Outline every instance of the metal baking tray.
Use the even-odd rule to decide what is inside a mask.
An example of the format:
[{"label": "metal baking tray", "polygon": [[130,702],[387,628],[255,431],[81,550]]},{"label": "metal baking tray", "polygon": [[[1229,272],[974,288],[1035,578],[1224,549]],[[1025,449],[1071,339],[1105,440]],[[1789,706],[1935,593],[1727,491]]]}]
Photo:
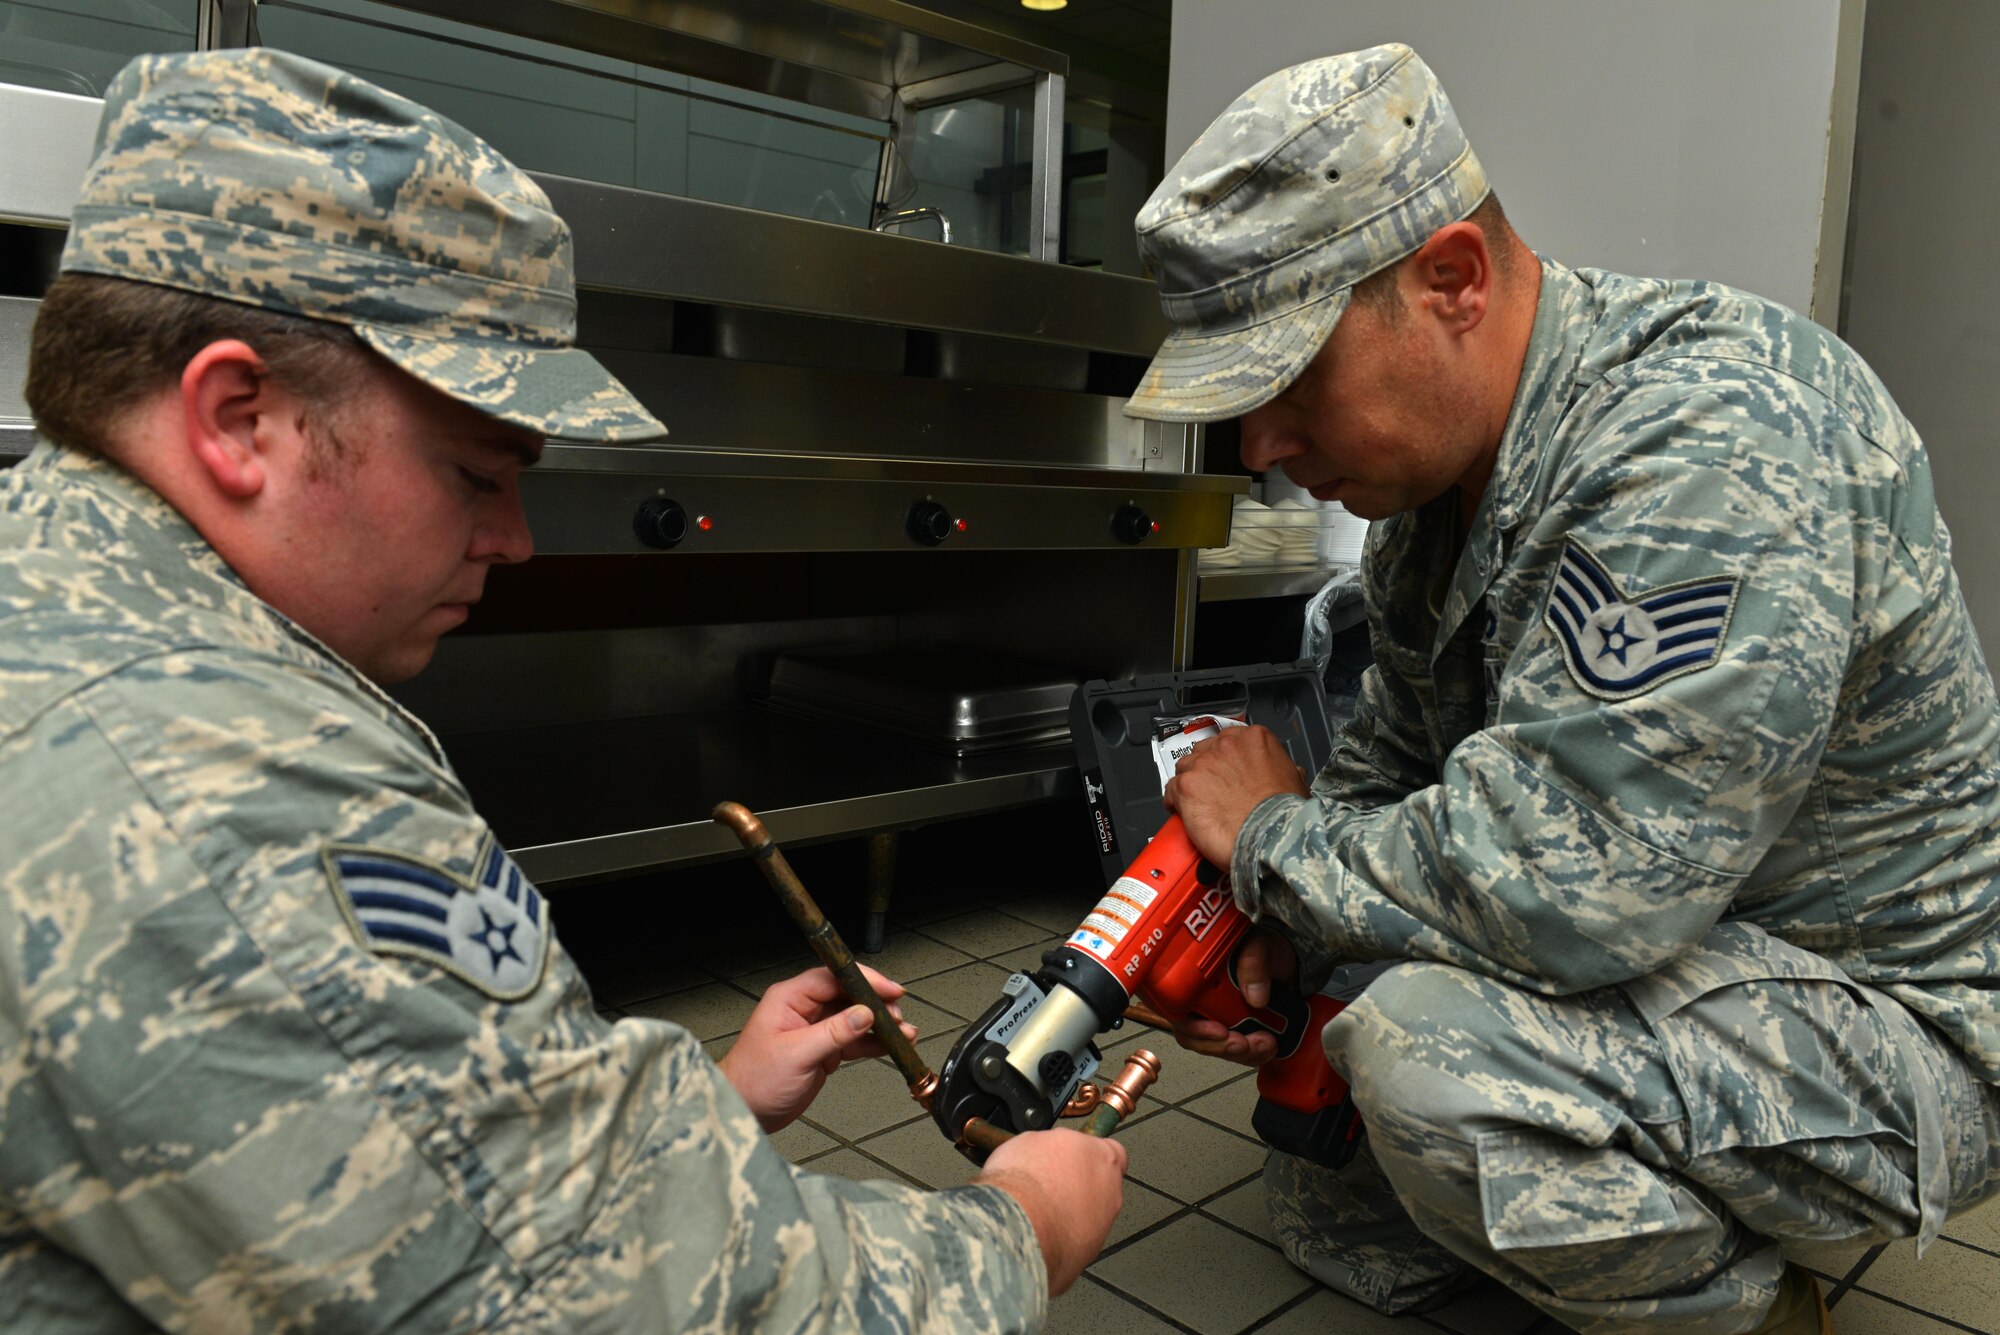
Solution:
[{"label": "metal baking tray", "polygon": [[847,724],[962,755],[1067,742],[1069,736],[1068,709],[1082,674],[1059,667],[952,648],[844,646],[785,652],[774,661],[766,703],[776,709],[826,721]]}]

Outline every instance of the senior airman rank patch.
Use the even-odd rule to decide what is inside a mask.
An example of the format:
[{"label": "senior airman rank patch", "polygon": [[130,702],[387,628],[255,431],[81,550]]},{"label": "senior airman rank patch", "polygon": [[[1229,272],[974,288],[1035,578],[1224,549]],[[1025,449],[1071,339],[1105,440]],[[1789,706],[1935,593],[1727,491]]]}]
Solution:
[{"label": "senior airman rank patch", "polygon": [[530,994],[542,979],[550,934],[545,901],[489,833],[474,864],[478,873],[470,880],[407,855],[375,848],[333,845],[323,855],[344,914],[361,943],[375,953],[408,957],[444,969],[498,1000],[515,1000]]},{"label": "senior airman rank patch", "polygon": [[1721,576],[1689,581],[1634,597],[1620,590],[1608,571],[1577,541],[1566,542],[1544,617],[1561,642],[1571,674],[1587,692],[1605,699],[1624,699],[1639,695],[1664,682],[1709,666],[1720,654],[1739,583],[1735,576]]}]

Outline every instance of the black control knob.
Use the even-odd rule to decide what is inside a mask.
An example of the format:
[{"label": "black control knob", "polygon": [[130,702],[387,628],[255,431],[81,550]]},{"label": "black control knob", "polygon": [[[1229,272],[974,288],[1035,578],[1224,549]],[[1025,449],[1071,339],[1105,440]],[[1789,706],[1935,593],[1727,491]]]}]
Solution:
[{"label": "black control knob", "polygon": [[639,540],[646,546],[661,550],[671,549],[687,537],[689,522],[685,509],[674,500],[655,496],[645,501],[634,518],[634,531]]},{"label": "black control knob", "polygon": [[1130,503],[1120,506],[1112,516],[1110,528],[1115,540],[1129,544],[1136,544],[1144,541],[1158,531],[1158,525],[1147,513],[1136,505]]},{"label": "black control knob", "polygon": [[912,506],[906,517],[906,531],[915,542],[928,546],[940,545],[955,529],[955,521],[943,505],[933,500],[923,500]]}]

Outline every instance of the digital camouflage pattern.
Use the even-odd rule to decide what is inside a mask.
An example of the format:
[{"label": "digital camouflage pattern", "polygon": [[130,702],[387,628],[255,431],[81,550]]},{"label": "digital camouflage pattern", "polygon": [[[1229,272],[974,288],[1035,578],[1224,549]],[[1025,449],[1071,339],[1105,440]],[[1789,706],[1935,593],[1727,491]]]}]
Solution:
[{"label": "digital camouflage pattern", "polygon": [[0,844],[10,851],[0,882],[0,1329],[58,1335],[155,1329],[233,1335],[260,1332],[1030,1331],[1045,1315],[1047,1281],[1035,1234],[1013,1198],[990,1186],[935,1192],[807,1174],[786,1163],[694,1037],[668,1022],[602,1019],[560,943],[543,945],[537,985],[377,952],[342,905],[368,875],[419,864],[469,884],[504,885],[486,827],[425,727],[302,630],[251,595],[195,530],[152,492],[111,464],[44,444],[0,482]]},{"label": "digital camouflage pattern", "polygon": [[1296,65],[1262,80],[1226,109],[1176,164],[1141,210],[1135,223],[1140,254],[1158,280],[1162,307],[1173,328],[1126,408],[1130,415],[1169,421],[1215,421],[1240,415],[1274,398],[1311,360],[1346,308],[1353,285],[1420,248],[1437,229],[1468,216],[1488,194],[1486,178],[1435,75],[1409,47],[1393,44]]},{"label": "digital camouflage pattern", "polygon": [[[1871,371],[1834,336],[1779,306],[1719,285],[1638,279],[1544,262],[1534,332],[1491,480],[1460,549],[1456,493],[1372,526],[1363,565],[1374,653],[1357,714],[1307,798],[1275,796],[1256,808],[1239,835],[1231,875],[1243,907],[1335,956],[1402,960],[1328,1029],[1328,1047],[1353,1081],[1380,1163],[1424,1230],[1581,1330],[1745,1331],[1771,1297],[1778,1264],[1767,1237],[1934,1236],[1946,1214],[2000,1188],[2000,709],[1956,581],[1922,443]],[[1655,1280],[1681,1297],[1641,1299]]]},{"label": "digital camouflage pattern", "polygon": [[571,234],[538,185],[482,139],[420,105],[327,65],[268,48],[141,56],[122,69],[107,92],[96,144],[60,263],[61,270],[130,279],[351,326],[373,349],[426,384],[494,417],[541,434],[590,441],[621,441],[664,436],[662,425],[588,354],[575,348],[576,306]]}]

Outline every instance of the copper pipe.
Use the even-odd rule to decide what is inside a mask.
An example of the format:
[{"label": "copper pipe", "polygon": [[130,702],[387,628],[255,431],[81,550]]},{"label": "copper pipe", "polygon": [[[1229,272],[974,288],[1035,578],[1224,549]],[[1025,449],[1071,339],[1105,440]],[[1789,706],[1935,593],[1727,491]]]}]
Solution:
[{"label": "copper pipe", "polygon": [[1012,1138],[1012,1133],[992,1125],[979,1118],[969,1118],[961,1130],[957,1144],[961,1152],[975,1158],[975,1162],[983,1162],[984,1157]]},{"label": "copper pipe", "polygon": [[1137,1001],[1130,1002],[1124,1012],[1125,1018],[1158,1030],[1172,1031],[1174,1027],[1173,1023],[1152,1009]]},{"label": "copper pipe", "polygon": [[1087,1082],[1080,1085],[1059,1115],[1066,1119],[1084,1116],[1095,1110],[1101,1101],[1099,1087],[1093,1083]]},{"label": "copper pipe", "polygon": [[1100,1090],[1100,1105],[1083,1130],[1087,1135],[1100,1136],[1108,1135],[1137,1108],[1141,1096],[1155,1081],[1161,1069],[1161,1060],[1150,1050],[1140,1049],[1130,1056],[1118,1078]]},{"label": "copper pipe", "polygon": [[928,1109],[938,1081],[857,965],[850,950],[797,877],[757,816],[741,804],[726,801],[713,808],[712,819],[731,828],[753,857],[821,963],[832,972],[849,998],[872,1011],[874,1032],[908,1083],[914,1099]]}]

